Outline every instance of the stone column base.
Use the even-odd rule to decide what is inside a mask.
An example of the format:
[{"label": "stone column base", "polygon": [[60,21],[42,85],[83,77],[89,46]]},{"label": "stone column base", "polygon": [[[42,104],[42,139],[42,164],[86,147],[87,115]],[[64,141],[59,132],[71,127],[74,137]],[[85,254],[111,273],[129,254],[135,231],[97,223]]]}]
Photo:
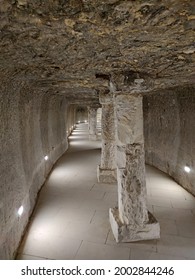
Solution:
[{"label": "stone column base", "polygon": [[116,183],[117,181],[117,169],[110,170],[106,169],[99,168],[101,167],[98,164],[97,171],[98,182],[103,183]]},{"label": "stone column base", "polygon": [[110,208],[109,213],[109,218],[111,226],[116,242],[132,242],[144,240],[159,239],[160,237],[160,226],[159,224],[153,215],[149,212],[148,211],[149,222],[146,224],[142,226],[136,225],[128,225],[122,224],[122,223],[119,218],[118,208]]},{"label": "stone column base", "polygon": [[97,139],[97,135],[89,135],[89,140],[96,141]]}]

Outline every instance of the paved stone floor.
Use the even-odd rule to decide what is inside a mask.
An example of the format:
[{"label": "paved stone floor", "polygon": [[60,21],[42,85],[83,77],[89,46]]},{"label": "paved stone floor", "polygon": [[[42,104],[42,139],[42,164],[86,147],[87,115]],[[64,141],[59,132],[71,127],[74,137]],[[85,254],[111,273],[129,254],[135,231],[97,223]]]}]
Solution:
[{"label": "paved stone floor", "polygon": [[170,178],[163,173],[154,168],[147,166],[147,176],[148,208],[156,216],[160,223],[161,227],[161,240],[156,240],[132,243],[118,244],[114,241],[110,227],[108,217],[108,209],[117,205],[117,186],[97,183],[96,168],[100,161],[100,153],[101,141],[88,141],[87,124],[80,124],[70,137],[70,146],[68,152],[63,155],[59,161],[58,161],[41,191],[37,205],[32,217],[25,237],[19,249],[17,259],[25,260],[46,259],[122,259],[195,259],[195,198],[182,188]]}]

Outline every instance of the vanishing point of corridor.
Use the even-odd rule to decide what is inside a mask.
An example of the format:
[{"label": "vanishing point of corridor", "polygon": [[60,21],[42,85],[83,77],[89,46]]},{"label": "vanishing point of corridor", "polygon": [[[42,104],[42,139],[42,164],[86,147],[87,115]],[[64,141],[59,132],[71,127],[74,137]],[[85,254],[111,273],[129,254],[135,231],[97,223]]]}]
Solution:
[{"label": "vanishing point of corridor", "polygon": [[147,183],[148,205],[149,210],[154,213],[160,223],[161,229],[161,240],[144,241],[132,243],[123,243],[117,244],[114,240],[110,227],[108,213],[109,207],[114,207],[117,203],[117,184],[101,184],[97,182],[97,166],[100,161],[100,157],[101,141],[88,141],[88,124],[79,124],[69,138],[69,147],[68,152],[63,155],[54,167],[49,177],[41,191],[26,234],[19,249],[17,259],[29,260],[44,259],[147,259],[195,259],[195,253],[194,249],[195,239],[195,198],[186,191],[165,174],[152,167],[147,166]]}]

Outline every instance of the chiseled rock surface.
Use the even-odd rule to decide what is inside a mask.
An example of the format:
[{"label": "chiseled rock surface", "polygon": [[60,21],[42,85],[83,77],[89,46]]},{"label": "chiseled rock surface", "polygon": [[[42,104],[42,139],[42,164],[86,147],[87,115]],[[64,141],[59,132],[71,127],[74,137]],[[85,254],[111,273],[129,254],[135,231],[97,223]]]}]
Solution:
[{"label": "chiseled rock surface", "polygon": [[[194,159],[195,150],[195,87],[187,87],[174,90],[168,90],[160,92],[154,95],[149,95],[144,97],[144,127],[146,162],[154,166],[167,173],[190,192],[195,195],[195,175],[194,171],[195,163],[195,157]],[[190,173],[185,172],[184,167],[188,165],[191,169]]]},{"label": "chiseled rock surface", "polygon": [[137,143],[129,145],[128,151],[126,155],[127,160],[126,161],[126,168],[118,170],[118,199],[119,215],[120,219],[123,224],[137,224],[141,225],[148,221],[146,201],[146,196],[145,173],[145,164],[144,151],[143,144],[138,144]]},{"label": "chiseled rock surface", "polygon": [[116,141],[114,141],[102,140],[102,144],[101,159],[101,168],[107,170],[112,169],[116,169]]},{"label": "chiseled rock surface", "polygon": [[89,113],[88,111],[89,117],[89,139],[92,140],[96,140],[97,138],[97,108],[89,108]]},{"label": "chiseled rock surface", "polygon": [[113,234],[115,238],[116,242],[134,242],[144,240],[159,239],[160,237],[160,226],[159,224],[153,215],[149,212],[148,213],[148,217],[149,217],[148,221],[143,224],[125,224],[121,223],[121,221],[119,217],[119,213],[117,208],[113,208],[115,209],[110,209],[109,216],[110,222],[112,229]]},{"label": "chiseled rock surface", "polygon": [[102,170],[103,169],[116,169],[116,121],[113,101],[110,102],[112,103],[106,104],[102,104],[102,126],[101,130],[102,142],[101,165]]},{"label": "chiseled rock surface", "polygon": [[99,182],[110,183],[116,182],[117,180],[117,175],[116,152],[116,123],[115,106],[114,101],[113,94],[102,94],[101,92],[100,97],[100,102],[102,105],[102,123],[101,130],[102,144],[101,159],[101,163],[99,167],[98,168],[98,174],[97,172]]},{"label": "chiseled rock surface", "polygon": [[116,183],[117,181],[117,169],[102,169],[99,165],[97,168],[97,174],[98,182],[103,183]]},{"label": "chiseled rock surface", "polygon": [[99,86],[94,74],[102,73],[112,76],[118,87],[122,84],[128,86],[136,79],[145,79],[155,83],[156,87],[174,86],[186,83],[194,83],[195,65],[195,47],[194,43],[195,15],[194,0],[153,0],[149,1],[141,0],[136,1],[130,0],[114,0],[102,1],[90,0],[86,1],[82,0],[50,0],[46,1],[36,0],[1,0],[0,11],[1,15],[0,28],[0,67],[8,70],[16,75],[20,72],[25,79],[37,80],[37,86],[49,88],[53,87],[56,91],[75,96],[77,92],[84,92],[88,96],[92,96],[92,90]]},{"label": "chiseled rock surface", "polygon": [[[159,225],[155,219],[148,216],[146,201],[145,163],[143,133],[143,121],[142,98],[141,96],[127,96],[119,94],[116,98],[117,133],[118,135],[118,139],[117,148],[121,148],[120,152],[125,159],[122,163],[125,165],[118,167],[117,179],[118,183],[118,208],[114,209],[110,209],[110,221],[113,233],[117,242],[129,242],[147,239],[160,238],[160,229]],[[120,160],[118,164],[122,164]]]},{"label": "chiseled rock surface", "polygon": [[116,106],[117,128],[117,133],[118,137],[117,139],[118,143],[117,144],[118,146],[136,143],[143,143],[143,126],[142,99],[141,97],[124,95],[119,94],[116,98]]},{"label": "chiseled rock surface", "polygon": [[[57,159],[64,153],[67,148],[67,144],[66,131],[64,119],[64,113],[67,109],[66,100],[61,96],[55,96],[51,93],[46,94],[43,90],[38,92],[29,87],[27,83],[14,82],[11,78],[6,80],[6,78],[1,81],[0,90],[0,132],[0,183],[0,259],[12,259],[17,248],[24,230],[34,206],[38,191],[44,182],[46,177]],[[17,212],[22,204],[24,208],[24,213],[20,218]],[[48,161],[43,160],[45,155],[49,157]]]}]

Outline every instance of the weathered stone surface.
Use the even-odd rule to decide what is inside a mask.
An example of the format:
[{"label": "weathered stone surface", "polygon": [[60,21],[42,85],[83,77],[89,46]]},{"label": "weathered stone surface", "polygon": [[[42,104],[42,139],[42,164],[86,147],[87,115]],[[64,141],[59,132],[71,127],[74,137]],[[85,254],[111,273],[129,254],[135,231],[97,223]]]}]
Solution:
[{"label": "weathered stone surface", "polygon": [[[144,132],[145,142],[146,162],[158,168],[171,176],[180,184],[190,192],[195,195],[195,175],[194,171],[195,165],[195,158],[194,160],[195,148],[195,91],[195,87],[186,87],[175,90],[168,90],[159,92],[154,95],[148,95],[144,97]],[[191,169],[191,173],[186,173],[184,169],[187,164]]]},{"label": "weathered stone surface", "polygon": [[117,169],[103,169],[99,166],[98,165],[97,172],[98,182],[105,183],[115,183],[117,180]]},{"label": "weathered stone surface", "polygon": [[102,142],[101,159],[101,163],[99,168],[98,166],[98,181],[101,182],[108,183],[112,183],[117,181],[117,175],[116,168],[117,170],[116,157],[116,118],[114,104],[113,100],[113,96],[110,94],[109,95],[105,94],[106,95],[100,95],[100,103],[102,103],[102,111],[101,130]]},{"label": "weathered stone surface", "polygon": [[108,169],[113,170],[111,169],[116,169],[116,131],[115,118],[115,114],[113,100],[110,100],[110,103],[106,104],[102,104],[102,119],[101,128],[102,142],[101,163],[101,169]]},{"label": "weathered stone surface", "polygon": [[113,141],[113,142],[115,141],[116,143],[116,133],[115,116],[115,111],[113,101],[109,104],[103,104],[102,107],[102,139],[108,142]]},{"label": "weathered stone surface", "polygon": [[159,238],[159,231],[160,233],[159,224],[155,221],[149,221],[148,212],[146,202],[145,166],[143,130],[143,121],[142,98],[140,95],[136,96],[132,95],[133,96],[118,95],[116,98],[116,106],[117,128],[118,137],[117,146],[119,158],[117,173],[118,191],[118,209],[110,209],[110,221],[113,233],[117,242],[122,242],[135,241],[145,239]]},{"label": "weathered stone surface", "polygon": [[99,100],[102,105],[112,105],[113,103],[113,94],[112,92],[108,92],[108,93],[103,91],[101,92],[100,90],[99,95]]},{"label": "weathered stone surface", "polygon": [[125,168],[126,164],[126,146],[124,145],[117,145],[117,166],[119,169],[124,168]]},{"label": "weathered stone surface", "polygon": [[88,115],[89,131],[89,139],[92,140],[97,140],[97,108],[95,108],[89,107],[88,111]]},{"label": "weathered stone surface", "polygon": [[[21,73],[24,79],[33,79],[38,87],[53,88],[55,92],[77,99],[78,95],[84,94],[93,100],[99,100],[93,89],[98,89],[100,84],[95,77],[95,73],[102,73],[112,77],[120,75],[122,80],[115,85],[119,88],[124,85],[128,87],[136,80],[147,80],[152,88],[153,82],[158,87],[174,86],[189,83],[194,83],[195,64],[194,39],[194,0],[171,0],[161,1],[153,0],[147,1],[119,0],[99,1],[94,0],[86,1],[75,0],[61,1],[19,0],[21,1],[2,0],[0,7],[1,18],[0,25],[1,32],[0,49],[1,68],[17,75]],[[102,87],[106,87],[107,80]]]},{"label": "weathered stone surface", "polygon": [[[66,101],[63,96],[55,96],[51,93],[46,93],[42,91],[33,90],[28,83],[21,83],[5,78],[1,80],[0,89],[0,164],[0,259],[12,259],[19,243],[25,227],[35,204],[37,194],[56,160],[64,153],[67,148],[67,142],[65,122],[65,113],[68,108]],[[19,217],[17,211],[22,204],[24,208],[23,216]],[[45,155],[48,155],[48,161],[43,160]]]},{"label": "weathered stone surface", "polygon": [[109,169],[116,169],[116,141],[102,140],[101,160],[101,168],[104,169],[108,170]]},{"label": "weathered stone surface", "polygon": [[121,222],[125,224],[137,224],[142,225],[148,221],[146,201],[146,196],[145,173],[145,168],[144,149],[143,144],[138,144],[136,143],[131,145],[128,149],[128,154],[126,154],[126,167],[123,169],[118,169],[118,202],[119,214]]},{"label": "weathered stone surface", "polygon": [[121,221],[119,217],[119,213],[117,208],[113,208],[115,209],[110,209],[109,216],[111,226],[113,234],[115,238],[116,242],[133,242],[137,241],[155,239],[159,239],[160,237],[160,228],[159,224],[153,215],[149,212],[148,213],[148,218],[149,216],[148,222],[145,223],[141,225],[137,224],[125,224],[121,223]]},{"label": "weathered stone surface", "polygon": [[116,113],[117,121],[118,145],[124,145],[134,143],[143,143],[143,118],[141,117],[143,113],[142,112],[142,97],[124,95],[120,95],[116,96]]}]

